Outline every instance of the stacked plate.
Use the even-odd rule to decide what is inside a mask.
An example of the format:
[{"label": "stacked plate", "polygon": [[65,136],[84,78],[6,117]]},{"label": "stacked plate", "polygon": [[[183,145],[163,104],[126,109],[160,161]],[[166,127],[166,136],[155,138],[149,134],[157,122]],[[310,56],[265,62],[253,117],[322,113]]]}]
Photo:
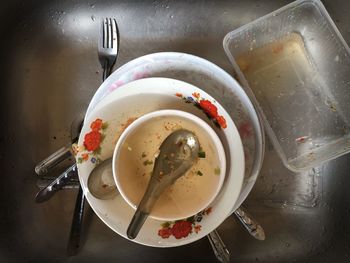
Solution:
[{"label": "stacked plate", "polygon": [[[165,221],[149,218],[134,241],[145,245],[157,247],[169,247],[183,245],[196,241],[211,232],[223,222],[228,216],[238,208],[247,196],[254,184],[262,163],[264,144],[263,131],[257,115],[249,99],[237,82],[229,75],[221,69],[208,61],[191,55],[180,53],[156,53],[135,59],[117,70],[103,83],[94,96],[89,106],[77,148],[77,159],[80,181],[88,201],[101,220],[117,233],[125,237],[127,228],[135,211],[119,194],[113,200],[100,200],[93,197],[87,189],[87,179],[90,173],[97,163],[112,156],[118,138],[125,128],[136,119],[147,113],[164,109],[173,109],[188,112],[206,121],[217,134],[224,146],[227,162],[225,180],[220,192],[209,206],[197,214],[190,217],[174,221]],[[205,109],[198,107],[200,100],[204,100],[217,108],[219,119],[209,115]],[[84,140],[86,134],[98,133],[97,137],[91,136],[88,146]]]}]

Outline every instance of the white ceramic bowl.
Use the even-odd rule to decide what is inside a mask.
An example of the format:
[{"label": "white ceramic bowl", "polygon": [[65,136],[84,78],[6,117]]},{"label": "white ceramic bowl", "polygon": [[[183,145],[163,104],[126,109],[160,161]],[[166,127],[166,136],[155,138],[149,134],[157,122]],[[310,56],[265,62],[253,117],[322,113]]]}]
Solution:
[{"label": "white ceramic bowl", "polygon": [[[209,208],[202,211],[196,216],[178,221],[166,222],[148,218],[134,242],[150,246],[161,247],[170,247],[184,245],[195,241],[203,237],[218,227],[232,212],[241,192],[244,174],[245,164],[242,142],[237,129],[231,118],[222,106],[208,94],[200,89],[185,82],[166,78],[149,78],[131,82],[115,90],[98,103],[93,110],[85,119],[78,143],[75,149],[80,182],[90,205],[103,222],[120,235],[127,238],[126,229],[135,211],[129,205],[120,194],[111,200],[100,200],[93,197],[89,192],[87,186],[87,180],[90,173],[99,161],[112,157],[116,143],[123,130],[137,118],[147,113],[164,109],[170,109],[181,110],[193,114],[206,122],[216,133],[220,139],[224,148],[226,157],[226,176],[221,190]],[[187,230],[178,232],[179,228],[185,226]],[[209,112],[215,116],[210,116]]]},{"label": "white ceramic bowl", "polygon": [[[202,145],[207,145],[208,140],[212,149],[210,156],[218,159],[219,175],[214,174],[215,166],[201,176],[184,176],[181,183],[173,184],[183,196],[172,197],[163,209],[164,213],[160,215],[155,215],[151,212],[149,216],[157,220],[174,221],[193,216],[208,207],[218,194],[223,184],[226,172],[226,162],[225,151],[219,138],[212,128],[204,121],[193,114],[177,110],[161,110],[145,114],[130,124],[123,132],[119,138],[114,151],[113,158],[113,176],[119,192],[127,203],[136,210],[138,204],[132,201],[126,192],[121,177],[129,175],[132,170],[132,176],[138,176],[133,168],[138,164],[133,162],[131,167],[125,167],[126,163],[120,160],[123,149],[129,138],[140,130],[143,132],[145,125],[154,123],[155,121],[164,123],[168,120],[176,118],[177,123],[181,123],[183,129],[189,129],[189,125],[197,131],[203,140],[198,142]],[[160,145],[161,141],[159,133],[164,133],[165,137],[172,133],[172,130],[166,129],[167,125],[163,127],[158,127],[156,132],[159,139],[154,137],[151,143],[155,146]],[[209,178],[211,183],[217,183],[208,189],[207,185],[203,185]],[[192,184],[191,191],[185,191],[186,187],[182,183]],[[191,204],[195,199],[200,202],[200,206],[192,206]],[[197,160],[202,163],[211,161],[206,158]],[[129,147],[128,151],[136,156],[135,150]],[[137,159],[141,163],[144,161],[138,153]],[[146,175],[140,173],[138,175],[143,181]],[[205,196],[204,188],[212,193]],[[136,189],[132,188],[133,193],[142,195],[142,193],[135,193]],[[186,211],[181,211],[183,207],[187,207]],[[206,152],[208,156],[209,151],[208,147]],[[179,201],[172,200],[176,197]],[[143,148],[146,142],[142,142]],[[154,158],[152,155],[151,159],[153,162]],[[193,184],[194,180],[198,185]],[[184,190],[179,190],[179,186]],[[178,213],[173,213],[178,209]],[[148,138],[152,135],[147,134]]]}]

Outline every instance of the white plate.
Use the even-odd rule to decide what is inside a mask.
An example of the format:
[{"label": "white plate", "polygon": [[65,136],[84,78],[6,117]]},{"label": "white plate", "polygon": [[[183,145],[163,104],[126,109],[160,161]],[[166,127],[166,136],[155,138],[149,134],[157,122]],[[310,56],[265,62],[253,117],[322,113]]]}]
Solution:
[{"label": "white plate", "polygon": [[241,205],[248,195],[254,185],[261,168],[264,156],[265,142],[264,132],[257,114],[251,102],[246,94],[235,79],[218,66],[204,59],[189,54],[174,52],[162,52],[147,55],[137,58],[127,63],[115,71],[110,76],[99,88],[90,102],[86,116],[88,116],[97,104],[100,101],[114,90],[131,81],[138,79],[150,77],[166,77],[184,81],[202,89],[217,99],[220,104],[224,107],[231,117],[239,131],[243,145],[245,154],[245,175],[242,189],[239,197],[234,207],[233,212]]},{"label": "white plate", "polygon": [[[193,242],[201,238],[219,226],[232,211],[241,191],[244,175],[244,155],[242,143],[237,129],[231,118],[219,104],[207,93],[185,82],[163,78],[150,78],[131,82],[113,92],[98,104],[85,120],[78,143],[77,159],[80,182],[89,203],[99,217],[112,229],[126,238],[126,230],[135,211],[126,202],[120,195],[112,200],[100,200],[93,197],[87,189],[87,179],[97,160],[103,160],[112,156],[116,142],[127,123],[131,120],[149,112],[162,109],[174,109],[186,111],[195,115],[206,121],[216,132],[224,146],[227,162],[225,182],[220,192],[208,209],[193,218],[175,222],[165,222],[149,218],[134,241],[148,246],[163,247],[179,246]],[[217,107],[218,113],[225,122],[220,122],[221,126],[217,123],[218,118],[209,118],[198,106],[198,102],[204,99]],[[102,135],[103,139],[99,144],[99,140],[88,140],[85,134],[89,134],[89,138],[96,138]],[[167,233],[173,233],[168,238]],[[179,232],[179,228],[185,230]],[[171,227],[173,232],[169,232]]]}]

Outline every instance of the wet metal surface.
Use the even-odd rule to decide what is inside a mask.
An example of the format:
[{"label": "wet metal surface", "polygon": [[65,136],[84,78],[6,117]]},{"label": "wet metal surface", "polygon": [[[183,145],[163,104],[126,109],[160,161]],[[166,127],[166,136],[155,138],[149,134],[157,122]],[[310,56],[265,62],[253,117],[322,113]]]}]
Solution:
[{"label": "wet metal surface", "polygon": [[[71,189],[61,191],[45,204],[35,204],[34,199],[37,190],[34,167],[38,162],[69,141],[71,124],[79,112],[84,111],[100,82],[102,72],[97,57],[97,38],[100,17],[115,17],[118,21],[121,37],[119,57],[115,68],[141,55],[161,51],[177,51],[191,53],[208,59],[231,73],[232,69],[222,49],[222,38],[230,31],[284,5],[290,1],[189,1],[59,1],[9,1],[0,5],[0,31],[2,36],[0,45],[1,109],[0,154],[1,170],[0,262],[201,262],[215,262],[215,257],[206,238],[186,246],[169,249],[159,249],[142,246],[120,237],[103,224],[91,211],[86,216],[84,247],[77,256],[69,258],[65,255],[77,190]],[[350,156],[346,155],[323,166],[302,174],[295,174],[284,168],[271,145],[267,143],[264,163],[261,174],[245,205],[264,228],[267,238],[263,243],[252,238],[234,217],[230,217],[219,227],[218,231],[230,252],[232,262],[350,262],[350,175]],[[349,2],[345,0],[332,1],[326,0],[324,4],[347,42],[350,43],[350,27]]]}]

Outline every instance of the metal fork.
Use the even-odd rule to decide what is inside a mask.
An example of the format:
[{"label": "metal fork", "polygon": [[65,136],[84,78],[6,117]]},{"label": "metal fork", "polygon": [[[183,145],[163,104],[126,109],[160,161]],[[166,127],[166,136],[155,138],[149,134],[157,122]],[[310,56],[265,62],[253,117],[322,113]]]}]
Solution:
[{"label": "metal fork", "polygon": [[[103,81],[109,76],[114,65],[118,54],[119,48],[119,34],[116,20],[111,18],[106,18],[101,21],[101,27],[99,39],[98,44],[98,54],[99,60],[103,69],[103,73],[102,77]],[[84,211],[85,197],[82,190],[82,188],[80,185],[76,201],[72,222],[70,235],[67,247],[67,251],[68,255],[75,255],[79,250],[81,242],[81,236],[83,219]]]},{"label": "metal fork", "polygon": [[[119,33],[117,23],[115,19],[110,18],[106,18],[101,21],[101,26],[99,35],[98,46],[98,57],[100,62],[103,69],[103,73],[102,77],[103,81],[111,74],[111,71],[116,61],[117,56],[119,49]],[[69,143],[61,148],[39,163],[35,166],[35,171],[38,175],[42,176],[48,173],[60,163],[67,159],[71,156],[71,144],[77,141],[77,138],[72,138],[72,142]],[[83,119],[82,118],[79,124],[81,129]]]},{"label": "metal fork", "polygon": [[[102,78],[104,80],[109,76],[114,65],[116,60],[119,49],[119,33],[117,23],[115,19],[110,18],[106,18],[101,21],[101,26],[99,35],[98,46],[98,57],[100,62],[103,69],[103,73]],[[69,143],[52,154],[44,160],[37,164],[35,168],[36,173],[41,176],[48,174],[52,170],[60,163],[65,160],[71,157],[71,144],[76,142],[78,136],[81,128],[84,114],[81,114],[81,118],[79,121],[79,118],[74,121],[74,125],[72,124],[76,138],[72,138],[72,142]]]},{"label": "metal fork", "polygon": [[98,44],[98,54],[99,60],[103,69],[103,81],[110,75],[112,67],[115,63],[117,56],[119,48],[119,34],[116,20],[111,18],[106,18],[102,20],[101,25],[100,36]]}]

